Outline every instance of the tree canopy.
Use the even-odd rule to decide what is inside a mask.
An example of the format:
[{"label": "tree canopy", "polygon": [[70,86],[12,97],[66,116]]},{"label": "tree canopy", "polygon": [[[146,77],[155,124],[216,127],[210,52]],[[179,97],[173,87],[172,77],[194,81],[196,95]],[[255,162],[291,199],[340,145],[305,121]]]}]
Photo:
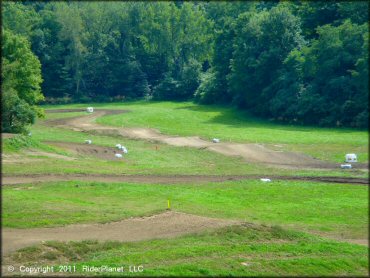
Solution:
[{"label": "tree canopy", "polygon": [[36,105],[39,101],[43,100],[40,84],[42,82],[41,73],[41,66],[39,60],[31,51],[29,42],[23,37],[3,29],[2,46],[2,117],[2,131],[7,132],[19,132],[24,131],[26,126],[33,123],[37,115],[41,116],[42,112]]},{"label": "tree canopy", "polygon": [[118,101],[143,98],[157,100],[184,100],[193,99],[199,103],[234,105],[261,117],[287,122],[328,126],[368,127],[368,2],[316,1],[239,1],[225,2],[221,1],[187,2],[172,1],[164,2],[52,2],[23,2],[3,2],[3,100],[3,110],[8,118],[7,123],[3,122],[3,129],[10,130],[9,118],[12,110],[14,120],[14,106],[22,104],[29,113],[21,113],[25,123],[32,123],[37,111],[35,104],[42,99],[41,91],[48,103],[103,101]]}]

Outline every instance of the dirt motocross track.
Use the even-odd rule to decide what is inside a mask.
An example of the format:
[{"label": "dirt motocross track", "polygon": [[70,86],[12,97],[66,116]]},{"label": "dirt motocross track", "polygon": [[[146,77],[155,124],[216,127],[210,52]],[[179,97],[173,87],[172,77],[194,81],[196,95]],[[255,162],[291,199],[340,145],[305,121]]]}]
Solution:
[{"label": "dirt motocross track", "polygon": [[[20,248],[37,244],[43,241],[64,239],[64,241],[93,239],[102,240],[135,241],[157,238],[167,238],[230,225],[239,225],[241,222],[209,218],[170,211],[149,217],[133,218],[105,224],[76,224],[63,227],[20,229],[4,228],[2,232],[3,240],[3,255],[7,255]],[[46,125],[65,128],[88,133],[119,136],[168,144],[174,146],[185,146],[205,149],[229,156],[240,156],[248,162],[259,163],[281,167],[316,168],[338,168],[336,164],[321,161],[299,153],[274,151],[257,144],[246,144],[221,142],[216,144],[197,137],[185,137],[164,135],[154,129],[138,128],[118,128],[99,125],[94,122],[96,118],[106,115],[118,114],[128,112],[123,110],[110,110],[98,109],[93,113],[81,116],[45,121]],[[231,180],[256,179],[261,178],[253,175],[238,176],[196,175],[173,175],[169,176],[153,175],[123,175],[59,174],[41,175],[30,175],[2,176],[2,184],[15,186],[19,184],[71,180],[77,181],[82,180],[104,182],[166,183],[164,184],[181,183],[221,182]],[[59,142],[44,142],[48,144],[67,149],[73,153],[91,156],[109,160],[114,158],[116,149],[94,145]],[[273,176],[273,180],[283,179],[290,180],[309,180],[313,181],[367,185],[369,180],[360,178],[332,177],[297,177],[291,176],[287,177]],[[67,110],[49,110],[48,113],[83,112],[83,109],[69,109]]]},{"label": "dirt motocross track", "polygon": [[[322,161],[300,153],[276,151],[269,149],[262,145],[258,144],[253,144],[231,143],[227,142],[215,143],[204,140],[197,136],[187,137],[165,135],[154,129],[146,128],[124,128],[103,126],[95,123],[94,120],[99,117],[106,115],[111,115],[129,112],[125,110],[119,110],[97,109],[91,114],[84,116],[73,117],[46,121],[46,125],[66,128],[78,131],[88,132],[96,134],[111,135],[119,135],[134,139],[139,139],[168,144],[173,146],[192,147],[204,149],[229,156],[240,156],[248,162],[266,164],[272,166],[290,168],[319,168],[334,169],[339,167],[338,164]],[[62,109],[58,110],[48,110],[47,113],[79,112],[86,111],[82,109]],[[368,166],[358,164],[357,168],[362,168]]]},{"label": "dirt motocross track", "polygon": [[126,242],[160,238],[169,238],[181,235],[203,231],[209,229],[219,228],[225,226],[241,224],[241,222],[229,220],[217,219],[187,214],[179,212],[168,211],[163,213],[147,217],[140,217],[127,219],[116,222],[112,222],[104,224],[75,224],[62,227],[44,228],[18,229],[6,228],[2,229],[3,243],[2,249],[4,256],[18,249],[40,243],[44,241],[51,241],[55,240],[59,241],[100,240],[114,240]]}]

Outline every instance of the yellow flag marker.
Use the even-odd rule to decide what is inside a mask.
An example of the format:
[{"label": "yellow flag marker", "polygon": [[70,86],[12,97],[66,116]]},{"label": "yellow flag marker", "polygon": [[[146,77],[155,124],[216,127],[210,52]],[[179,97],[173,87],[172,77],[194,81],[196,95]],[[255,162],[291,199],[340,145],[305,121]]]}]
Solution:
[{"label": "yellow flag marker", "polygon": [[170,209],[170,200],[168,198],[168,209]]}]

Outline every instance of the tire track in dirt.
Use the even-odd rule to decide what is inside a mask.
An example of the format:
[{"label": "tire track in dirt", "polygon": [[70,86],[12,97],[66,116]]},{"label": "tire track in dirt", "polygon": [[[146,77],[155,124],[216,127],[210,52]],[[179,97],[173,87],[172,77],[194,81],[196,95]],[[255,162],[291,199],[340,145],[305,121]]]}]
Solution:
[{"label": "tire track in dirt", "polygon": [[170,211],[147,217],[139,217],[127,219],[115,222],[111,222],[104,224],[74,224],[61,227],[21,229],[7,228],[2,228],[2,235],[3,243],[2,247],[3,255],[6,255],[21,248],[38,244],[44,241],[59,241],[104,240],[114,240],[128,242],[164,238],[171,238],[187,234],[233,225],[241,224],[243,222],[230,220],[212,218],[171,211]]},{"label": "tire track in dirt", "polygon": [[[189,183],[196,184],[212,182],[221,182],[247,180],[258,180],[264,177],[259,175],[195,175],[129,175],[125,174],[119,175],[91,174],[29,174],[25,175],[2,175],[2,185],[7,186],[25,184],[30,184],[60,181],[82,181],[120,183],[124,182],[137,183],[160,184],[174,184]],[[299,176],[281,176],[269,175],[268,177],[274,181],[284,180],[322,182],[339,184],[338,183],[367,186],[370,181],[366,178],[342,177]]]},{"label": "tire track in dirt", "polygon": [[[221,142],[216,144],[202,139],[196,136],[189,137],[173,136],[165,135],[154,129],[144,128],[123,128],[103,126],[95,123],[94,120],[102,116],[130,112],[126,110],[97,109],[92,113],[87,115],[46,121],[45,124],[51,126],[56,126],[71,129],[77,131],[90,132],[96,134],[121,136],[133,139],[138,139],[168,144],[173,146],[186,147],[192,147],[204,149],[222,154],[228,156],[240,156],[248,162],[266,164],[272,166],[286,168],[308,168],[331,169],[337,169],[341,165],[333,163],[322,161],[301,153],[277,151],[269,149],[260,144],[248,144]],[[61,110],[47,110],[48,113],[67,112],[80,112],[84,109],[63,109]],[[369,165],[356,164],[355,168],[367,168]]]}]

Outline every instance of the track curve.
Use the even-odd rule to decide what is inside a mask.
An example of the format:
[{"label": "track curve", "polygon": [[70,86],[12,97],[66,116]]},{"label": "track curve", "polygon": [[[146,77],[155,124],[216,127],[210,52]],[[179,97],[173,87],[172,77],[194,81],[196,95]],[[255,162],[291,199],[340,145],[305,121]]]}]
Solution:
[{"label": "track curve", "polygon": [[[286,168],[298,168],[337,169],[341,166],[338,164],[319,160],[301,153],[276,151],[269,149],[263,145],[259,144],[249,144],[222,142],[216,144],[202,139],[196,136],[185,137],[165,135],[154,129],[144,128],[113,127],[100,125],[93,121],[101,116],[125,113],[130,112],[126,110],[97,109],[94,112],[85,116],[81,116],[45,121],[46,125],[71,129],[77,131],[89,132],[95,134],[121,136],[133,139],[138,139],[157,142],[182,147],[191,147],[205,149],[228,156],[237,156],[242,157],[246,162],[265,164],[270,166]],[[50,113],[81,112],[86,110],[80,109],[62,109],[60,110],[48,110],[45,112]],[[354,168],[367,168],[367,165],[357,164]]]}]

